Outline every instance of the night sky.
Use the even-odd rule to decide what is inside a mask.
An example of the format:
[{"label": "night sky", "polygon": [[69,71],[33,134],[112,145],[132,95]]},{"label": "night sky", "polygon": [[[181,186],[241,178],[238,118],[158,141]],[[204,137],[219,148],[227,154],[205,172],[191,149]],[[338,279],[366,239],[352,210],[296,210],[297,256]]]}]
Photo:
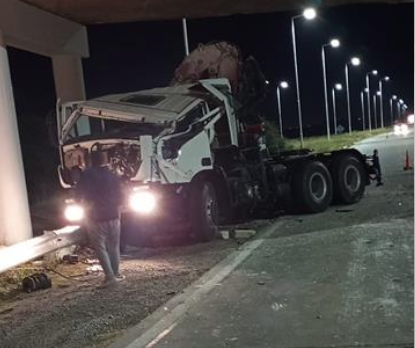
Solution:
[{"label": "night sky", "polygon": [[[339,49],[327,48],[328,76],[329,89],[336,82],[344,83],[344,63],[355,54],[362,59],[363,66],[350,68],[350,84],[353,127],[360,127],[360,92],[364,86],[364,76],[369,70],[377,69],[381,76],[390,75],[391,81],[385,84],[385,102],[392,93],[404,99],[410,110],[413,110],[414,84],[414,19],[413,4],[399,5],[365,5],[345,6],[319,10],[318,18],[313,21],[297,20],[297,49],[305,136],[324,132],[325,122],[321,56],[321,45],[335,37],[341,39],[342,45]],[[88,99],[105,94],[125,92],[166,85],[170,82],[175,69],[182,61],[184,53],[181,21],[165,21],[89,26],[88,31],[90,47],[90,58],[84,60],[85,81]],[[284,123],[290,135],[295,137],[297,124],[293,60],[290,26],[290,18],[299,12],[282,12],[272,14],[244,15],[188,20],[188,30],[190,49],[196,48],[198,43],[220,40],[230,41],[238,45],[245,56],[253,55],[258,61],[271,86],[264,110],[265,117],[276,121],[275,87],[278,81],[285,80],[290,83],[290,89],[284,90],[282,96]],[[48,146],[45,119],[47,112],[54,108],[56,98],[54,88],[51,61],[47,58],[10,48],[9,54],[26,174],[39,166],[33,164],[36,160],[36,149],[44,148],[52,157],[56,150]],[[338,115],[342,124],[346,125],[345,91],[339,94]],[[42,171],[49,172],[48,165]],[[386,117],[389,109],[385,106]]]}]

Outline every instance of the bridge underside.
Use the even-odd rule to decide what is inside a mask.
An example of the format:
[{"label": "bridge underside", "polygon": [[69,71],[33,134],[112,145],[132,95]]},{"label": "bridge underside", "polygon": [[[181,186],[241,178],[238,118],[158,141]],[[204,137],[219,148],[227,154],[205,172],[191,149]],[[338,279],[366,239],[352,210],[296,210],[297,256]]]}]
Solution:
[{"label": "bridge underside", "polygon": [[196,18],[220,16],[235,14],[261,13],[292,10],[297,10],[307,6],[331,6],[362,3],[399,3],[410,2],[406,0],[314,0],[310,1],[300,0],[211,0],[129,0],[116,1],[112,0],[91,0],[73,1],[51,0],[23,0],[23,1],[46,11],[76,22],[86,24],[127,22],[151,20],[162,20],[186,18]]}]

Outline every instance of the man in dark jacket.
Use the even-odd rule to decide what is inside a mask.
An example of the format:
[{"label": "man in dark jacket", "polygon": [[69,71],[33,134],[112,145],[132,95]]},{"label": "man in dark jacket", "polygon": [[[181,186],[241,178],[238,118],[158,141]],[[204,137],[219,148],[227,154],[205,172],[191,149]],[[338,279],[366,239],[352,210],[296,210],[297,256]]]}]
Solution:
[{"label": "man in dark jacket", "polygon": [[76,187],[76,196],[86,205],[87,227],[88,238],[96,254],[105,274],[105,279],[101,287],[105,287],[113,285],[119,280],[125,279],[119,272],[120,252],[120,207],[122,203],[122,187],[120,179],[107,168],[104,153],[97,151],[91,153],[91,159],[93,167],[85,170],[82,174],[79,182]]},{"label": "man in dark jacket", "polygon": [[382,175],[379,158],[378,155],[378,151],[376,148],[373,152],[373,166],[376,172],[376,176],[377,184],[376,186],[380,186],[383,185],[382,179]]}]

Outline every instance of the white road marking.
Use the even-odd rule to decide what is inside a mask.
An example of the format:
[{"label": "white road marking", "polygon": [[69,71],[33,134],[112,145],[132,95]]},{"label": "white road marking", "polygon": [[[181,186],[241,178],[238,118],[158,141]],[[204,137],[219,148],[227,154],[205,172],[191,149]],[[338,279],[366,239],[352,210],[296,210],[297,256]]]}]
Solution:
[{"label": "white road marking", "polygon": [[241,249],[236,251],[231,254],[223,261],[209,271],[197,281],[186,289],[182,294],[176,296],[161,307],[135,327],[130,330],[127,334],[118,341],[107,348],[151,348],[170,332],[184,316],[187,311],[218,284],[220,284],[228,275],[251,255],[283,222],[275,223],[268,227],[260,234],[262,238],[253,240],[244,244]]}]

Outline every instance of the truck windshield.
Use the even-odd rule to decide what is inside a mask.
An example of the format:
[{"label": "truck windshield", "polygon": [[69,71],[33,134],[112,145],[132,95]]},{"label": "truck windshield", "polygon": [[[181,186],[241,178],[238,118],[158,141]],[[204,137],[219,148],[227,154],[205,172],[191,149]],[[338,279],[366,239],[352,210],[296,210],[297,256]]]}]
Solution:
[{"label": "truck windshield", "polygon": [[80,140],[97,139],[112,137],[116,137],[137,138],[141,135],[150,135],[154,136],[158,134],[162,131],[162,126],[154,124],[144,123],[135,123],[91,117],[85,115],[81,115],[71,128],[63,142],[66,143],[72,143]]}]

